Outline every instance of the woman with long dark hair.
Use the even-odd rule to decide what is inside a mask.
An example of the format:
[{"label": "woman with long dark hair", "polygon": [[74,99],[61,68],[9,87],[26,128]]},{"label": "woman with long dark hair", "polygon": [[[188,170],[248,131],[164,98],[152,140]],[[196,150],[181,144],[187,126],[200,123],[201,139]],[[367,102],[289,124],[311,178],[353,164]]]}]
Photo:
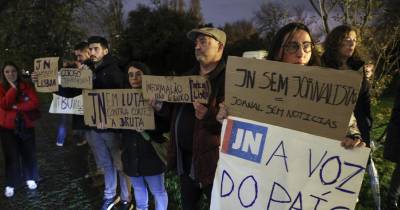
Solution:
[{"label": "woman with long dark hair", "polygon": [[[290,23],[282,27],[276,34],[273,39],[267,58],[269,60],[277,61],[287,63],[311,66],[319,66],[320,62],[317,53],[315,49],[315,43],[313,39],[310,31],[307,26],[301,23],[293,22],[295,23]],[[352,148],[358,146],[363,146],[362,142],[358,139],[355,140],[351,139],[359,136],[359,132],[356,126],[355,120],[353,114],[351,120],[349,124],[348,136],[342,140],[342,146],[346,148]],[[220,109],[216,117],[218,121],[222,123],[223,119],[225,119],[228,114],[224,104],[222,102],[220,105]]]},{"label": "woman with long dark hair", "polygon": [[315,43],[312,37],[311,33],[309,29],[306,25],[297,22],[293,22],[288,24],[284,26],[277,32],[272,41],[267,58],[269,60],[278,61],[287,63],[305,65],[312,66],[319,65],[319,61],[315,47]]},{"label": "woman with long dark hair", "polygon": [[[293,22],[286,25],[281,28],[275,35],[273,39],[268,53],[267,60],[279,61],[280,62],[311,66],[320,64],[315,47],[315,43],[313,39],[310,31],[306,25],[297,22]],[[220,109],[216,117],[218,121],[222,123],[223,119],[227,118],[228,112],[223,102],[219,104]]]},{"label": "woman with long dark hair", "polygon": [[7,197],[12,197],[20,175],[19,165],[21,160],[25,180],[28,188],[32,190],[37,188],[38,171],[36,157],[34,122],[29,113],[38,109],[39,105],[38,97],[34,88],[29,82],[23,80],[19,68],[13,62],[5,62],[1,70],[0,99],[0,126],[1,140],[5,162],[6,185],[4,195]]},{"label": "woman with long dark hair", "polygon": [[[323,66],[340,70],[358,70],[364,67],[365,62],[360,58],[357,48],[357,30],[349,25],[340,25],[333,29],[327,36],[324,43],[324,52],[321,58],[321,62]],[[371,99],[369,91],[369,82],[364,73],[363,78],[357,102],[354,111],[354,115],[356,119],[358,128],[361,134],[361,139],[369,146],[370,132],[372,126],[371,105],[370,106]]]},{"label": "woman with long dark hair", "polygon": [[[122,160],[124,173],[130,177],[134,191],[136,205],[136,209],[141,210],[148,210],[148,191],[150,190],[155,200],[155,210],[166,210],[168,205],[168,196],[164,184],[164,173],[166,169],[166,165],[163,161],[156,149],[161,144],[167,140],[162,134],[169,129],[169,124],[156,114],[155,116],[155,130],[146,130],[142,131],[132,130],[122,130]],[[150,70],[145,64],[138,62],[131,62],[127,68],[127,73],[129,80],[128,88],[141,89],[142,87],[142,76],[151,74]]]}]

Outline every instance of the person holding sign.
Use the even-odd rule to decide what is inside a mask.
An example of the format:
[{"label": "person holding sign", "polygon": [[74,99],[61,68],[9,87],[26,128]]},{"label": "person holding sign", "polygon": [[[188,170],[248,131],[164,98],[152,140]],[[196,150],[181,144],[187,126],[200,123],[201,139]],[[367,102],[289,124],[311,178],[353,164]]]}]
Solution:
[{"label": "person holding sign", "polygon": [[[312,38],[311,33],[307,26],[301,23],[289,23],[280,29],[274,37],[267,58],[269,60],[278,61],[287,63],[303,65],[307,65],[311,66],[320,64],[317,55],[315,48],[315,43]],[[346,148],[352,148],[358,146],[364,146],[360,139],[356,139],[345,137],[342,142],[342,146]],[[220,108],[216,118],[220,123],[228,116],[228,111],[223,102],[219,106]],[[360,136],[357,128],[354,116],[353,115],[349,123],[349,135],[356,137]]]},{"label": "person holding sign", "polygon": [[[328,34],[324,43],[325,51],[321,57],[322,65],[328,67],[341,70],[358,70],[364,66],[365,62],[362,61],[357,51],[357,37],[356,30],[350,26],[346,25],[342,25],[335,28]],[[357,122],[357,126],[361,133],[361,138],[368,146],[370,139],[370,131],[372,127],[371,100],[369,83],[365,73],[364,75],[356,105],[354,109],[354,115]],[[353,136],[352,138],[357,138],[357,136]]]},{"label": "person holding sign", "polygon": [[[168,196],[164,184],[164,173],[166,169],[166,166],[158,154],[155,147],[152,145],[156,144],[161,146],[166,140],[162,133],[168,131],[168,124],[156,115],[155,118],[156,129],[154,130],[139,131],[133,130],[122,130],[122,160],[124,173],[130,177],[134,191],[135,200],[137,209],[146,210],[148,209],[148,187],[155,200],[155,210],[166,210],[168,206]],[[151,74],[149,69],[145,64],[138,62],[133,62],[128,65],[127,72],[129,80],[129,88],[141,89],[142,85],[142,74]]]},{"label": "person holding sign", "polygon": [[[289,23],[280,29],[274,37],[270,47],[269,52],[267,58],[269,60],[277,61],[294,64],[314,66],[312,65],[319,65],[319,61],[314,47],[315,43],[312,38],[311,33],[307,26],[301,23]],[[224,103],[219,104],[220,109],[215,119],[221,123],[228,115],[228,111]]]},{"label": "person holding sign", "polygon": [[[76,144],[77,146],[81,146],[87,143],[86,139],[85,138],[86,129],[84,124],[84,120],[82,115],[73,115],[72,118],[72,123],[73,135],[76,140]],[[82,69],[85,61],[86,63],[90,58],[89,50],[89,46],[87,42],[81,42],[74,46],[74,54],[76,58],[75,64],[78,69]],[[80,89],[78,92],[81,93]]]},{"label": "person holding sign", "polygon": [[15,64],[11,62],[5,62],[1,72],[0,99],[0,126],[1,140],[5,163],[6,188],[4,193],[6,197],[12,197],[20,175],[20,160],[22,160],[22,168],[27,185],[29,189],[33,190],[37,188],[38,170],[36,156],[35,139],[34,124],[34,120],[30,114],[33,111],[38,109],[39,105],[39,100],[34,87],[28,82],[22,80],[21,72]]},{"label": "person holding sign", "polygon": [[[103,169],[105,186],[103,203],[101,209],[103,210],[110,209],[117,203],[122,200],[120,207],[122,210],[130,204],[130,186],[128,178],[122,171],[121,154],[120,145],[121,147],[121,140],[117,131],[104,128],[103,122],[97,121],[97,128],[91,128],[87,133],[88,138],[87,140],[93,151],[97,165]],[[97,36],[93,36],[88,38],[90,57],[92,63],[88,63],[92,69],[93,73],[93,89],[118,89],[123,88],[124,81],[123,83],[124,76],[122,72],[119,68],[116,62],[109,52],[108,42],[105,38]],[[118,180],[117,175],[119,175],[121,198],[116,193]]]},{"label": "person holding sign", "polygon": [[216,119],[218,104],[224,100],[225,62],[222,58],[224,48],[226,41],[226,33],[216,28],[207,28],[194,29],[187,33],[187,37],[195,43],[195,56],[198,63],[187,75],[198,75],[207,76],[211,84],[212,91],[207,104],[202,104],[197,102],[191,103],[164,104],[159,113],[161,115],[167,115],[171,112],[171,140],[168,158],[168,168],[177,168],[177,172],[180,177],[183,210],[193,210],[198,209],[197,204],[204,193],[210,202],[212,185],[219,156],[219,152],[221,125]]}]

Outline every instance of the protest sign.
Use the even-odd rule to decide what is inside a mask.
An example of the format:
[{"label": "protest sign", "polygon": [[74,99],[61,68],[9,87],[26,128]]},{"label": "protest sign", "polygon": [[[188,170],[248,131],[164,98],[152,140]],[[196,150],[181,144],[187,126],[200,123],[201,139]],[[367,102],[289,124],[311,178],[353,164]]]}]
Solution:
[{"label": "protest sign", "polygon": [[61,82],[60,86],[67,87],[83,89],[92,89],[93,84],[92,83],[92,72],[91,70],[87,70],[74,68],[61,68],[60,70]]},{"label": "protest sign", "polygon": [[37,83],[35,83],[36,90],[39,92],[54,92],[58,91],[58,62],[59,58],[57,57],[47,57],[45,58],[38,58],[34,60],[34,70],[37,74],[38,79]]},{"label": "protest sign", "polygon": [[183,103],[191,103],[195,101],[202,103],[208,103],[208,99],[211,92],[211,86],[209,82],[206,77],[200,76],[181,76],[177,77],[169,76],[154,76],[144,75],[142,79],[142,86],[145,99],[154,98],[160,101],[174,102]]},{"label": "protest sign", "polygon": [[321,136],[339,140],[343,139],[347,131],[350,117],[356,103],[362,78],[362,74],[356,71],[335,70],[326,68],[305,66],[272,61],[231,57],[228,58],[225,87],[225,103],[228,108],[229,115],[250,119]]},{"label": "protest sign", "polygon": [[83,115],[84,112],[83,107],[83,100],[82,95],[77,96],[72,98],[67,98],[54,94],[53,95],[53,99],[50,106],[49,111],[49,113],[62,114],[66,114]]},{"label": "protest sign", "polygon": [[339,141],[276,126],[238,118],[231,117],[224,121],[222,132],[222,147],[213,186],[211,204],[211,210],[242,209],[267,210],[298,209],[306,210],[313,209],[354,209],[356,204],[370,150],[366,147],[349,150],[342,148]]},{"label": "protest sign", "polygon": [[125,129],[155,129],[154,118],[154,110],[144,98],[141,90],[135,89],[98,89],[96,90],[83,90],[84,118],[86,125],[93,126],[104,124],[106,128]]}]

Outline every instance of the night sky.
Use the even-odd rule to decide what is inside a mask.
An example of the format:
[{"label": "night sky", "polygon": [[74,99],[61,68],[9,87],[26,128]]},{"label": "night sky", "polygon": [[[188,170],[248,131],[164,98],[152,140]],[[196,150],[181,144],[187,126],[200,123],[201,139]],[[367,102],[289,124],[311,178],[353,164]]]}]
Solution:
[{"label": "night sky", "polygon": [[[215,26],[222,26],[226,22],[232,22],[237,20],[246,19],[250,20],[254,16],[254,12],[258,10],[259,7],[264,0],[200,0],[201,4],[203,17],[206,23],[212,22]],[[127,12],[135,8],[138,3],[149,4],[150,0],[124,0],[124,10]],[[188,0],[186,0],[186,7],[189,5]]]}]

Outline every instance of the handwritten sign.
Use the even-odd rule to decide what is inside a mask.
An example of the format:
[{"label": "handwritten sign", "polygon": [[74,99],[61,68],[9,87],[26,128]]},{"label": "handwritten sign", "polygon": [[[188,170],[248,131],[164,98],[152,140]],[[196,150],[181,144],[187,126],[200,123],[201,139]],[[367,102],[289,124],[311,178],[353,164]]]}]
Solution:
[{"label": "handwritten sign", "polygon": [[83,100],[82,95],[77,96],[73,98],[67,98],[54,94],[53,95],[53,99],[50,106],[49,111],[49,113],[62,114],[66,114],[83,115],[84,112],[83,107]]},{"label": "handwritten sign", "polygon": [[99,89],[97,90],[83,90],[83,98],[85,114],[84,115],[85,124],[91,126],[95,126],[102,123],[104,124],[106,128],[125,129],[134,129],[138,128],[143,129],[155,129],[154,118],[154,110],[144,98],[141,90],[133,89]]},{"label": "handwritten sign", "polygon": [[225,101],[230,115],[250,119],[317,135],[340,140],[344,137],[348,128],[349,120],[357,99],[361,82],[362,76],[359,72],[353,71],[336,70],[318,67],[311,67],[264,60],[250,59],[235,57],[229,57],[227,65],[225,88]]},{"label": "handwritten sign", "polygon": [[183,103],[191,103],[196,100],[202,103],[208,103],[208,99],[211,92],[211,86],[209,82],[206,77],[200,76],[182,76],[176,77],[168,76],[170,77],[160,76],[152,76],[144,75],[142,79],[142,84],[144,97],[148,99],[152,97],[160,101],[174,102]]},{"label": "handwritten sign", "polygon": [[356,204],[369,154],[369,148],[359,148],[352,150],[347,150],[341,147],[338,141],[272,125],[232,117],[224,122],[222,132],[222,146],[220,152],[220,157],[214,181],[210,209],[217,210],[233,209],[238,210],[244,209],[265,210],[300,209],[354,209]]},{"label": "handwritten sign", "polygon": [[88,70],[82,70],[75,68],[64,68],[60,69],[61,82],[61,86],[66,87],[76,88],[83,89],[92,89],[93,86],[92,81],[92,71]]},{"label": "handwritten sign", "polygon": [[59,58],[57,57],[47,57],[45,58],[38,58],[34,60],[34,70],[37,74],[38,76],[38,80],[36,84],[35,82],[35,86],[38,92],[54,92],[58,91],[58,82],[57,78],[58,74],[58,62]]}]

